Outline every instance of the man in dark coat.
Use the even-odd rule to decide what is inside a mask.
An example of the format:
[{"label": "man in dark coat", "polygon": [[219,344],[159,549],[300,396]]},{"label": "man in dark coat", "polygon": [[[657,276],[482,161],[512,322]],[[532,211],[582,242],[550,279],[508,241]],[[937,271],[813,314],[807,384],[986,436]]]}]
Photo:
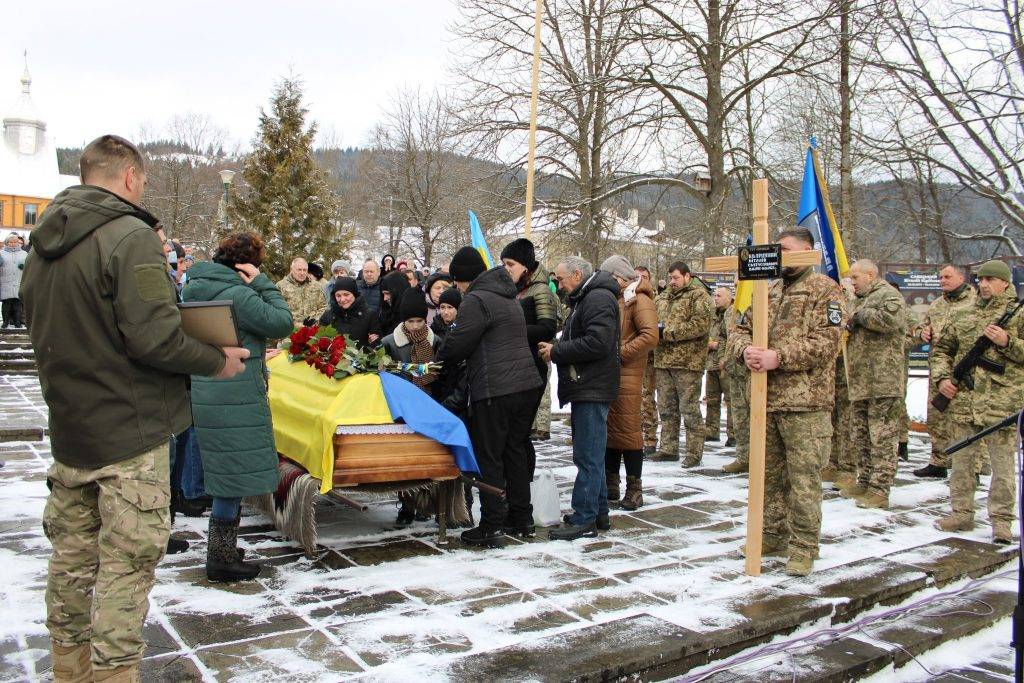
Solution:
[{"label": "man in dark coat", "polygon": [[365,301],[370,311],[377,313],[380,311],[382,301],[380,281],[381,277],[381,271],[379,266],[374,260],[366,259],[360,272],[362,277],[358,280],[359,294],[361,298]]},{"label": "man in dark coat", "polygon": [[578,257],[568,257],[555,268],[555,276],[560,288],[567,293],[567,302],[570,308],[561,339],[553,343],[540,343],[540,356],[558,365],[558,392],[560,404],[572,403],[571,422],[573,438],[573,460],[578,469],[572,496],[573,513],[566,516],[564,527],[551,531],[550,538],[557,540],[568,540],[595,535],[598,528],[609,529],[608,500],[604,468],[604,460],[607,441],[607,418],[611,404],[618,397],[620,377],[620,313],[618,303],[619,285],[608,272],[594,270],[590,263]]},{"label": "man in dark coat", "polygon": [[483,481],[506,490],[507,503],[497,496],[481,493],[481,517],[479,526],[462,533],[462,540],[469,544],[494,546],[504,533],[528,537],[534,533],[530,488],[530,474],[525,442],[529,434],[541,381],[528,346],[526,326],[522,308],[516,300],[516,288],[505,268],[501,266],[487,270],[480,253],[471,247],[463,247],[452,258],[450,273],[464,297],[455,323],[448,333],[436,359],[443,364],[455,364],[466,359],[468,377],[469,429]]},{"label": "man in dark coat", "polygon": [[135,145],[118,136],[104,135],[86,146],[80,162],[82,183],[60,192],[34,231],[21,287],[44,398],[49,408],[50,443],[54,462],[46,475],[50,491],[43,517],[44,530],[53,545],[45,597],[55,676],[59,680],[136,680],[145,645],[141,632],[157,565],[167,546],[170,518],[168,435],[183,433],[191,422],[187,384],[189,374],[229,378],[243,371],[248,349],[211,347],[184,335],[160,241],[154,231],[158,220],[140,207],[145,181],[144,160]]}]

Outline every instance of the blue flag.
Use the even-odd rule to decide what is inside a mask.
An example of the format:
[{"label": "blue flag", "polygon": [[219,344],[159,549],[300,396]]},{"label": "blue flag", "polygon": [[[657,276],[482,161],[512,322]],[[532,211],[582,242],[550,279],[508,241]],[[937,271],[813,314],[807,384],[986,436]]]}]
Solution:
[{"label": "blue flag", "polygon": [[822,271],[837,282],[848,271],[849,267],[842,239],[829,202],[827,186],[822,175],[816,148],[816,139],[812,137],[806,155],[805,166],[797,217],[797,224],[810,230],[815,237],[815,241],[822,253]]},{"label": "blue flag", "polygon": [[483,259],[486,266],[489,269],[495,265],[483,234],[476,214],[472,210],[468,210],[468,214],[470,225],[472,246],[478,251]]}]

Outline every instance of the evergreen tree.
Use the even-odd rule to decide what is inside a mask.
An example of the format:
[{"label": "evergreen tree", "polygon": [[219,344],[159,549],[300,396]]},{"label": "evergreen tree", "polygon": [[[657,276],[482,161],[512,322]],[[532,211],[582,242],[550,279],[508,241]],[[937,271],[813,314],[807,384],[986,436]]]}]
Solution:
[{"label": "evergreen tree", "polygon": [[315,161],[312,145],[316,130],[315,123],[306,124],[307,109],[302,106],[301,81],[288,76],[275,86],[269,110],[261,109],[259,129],[254,140],[253,150],[246,158],[242,173],[245,187],[231,203],[232,227],[261,233],[267,246],[263,268],[274,280],[288,274],[292,259],[298,256],[327,265],[347,250],[350,235],[342,233],[338,199],[328,186],[327,172]]}]

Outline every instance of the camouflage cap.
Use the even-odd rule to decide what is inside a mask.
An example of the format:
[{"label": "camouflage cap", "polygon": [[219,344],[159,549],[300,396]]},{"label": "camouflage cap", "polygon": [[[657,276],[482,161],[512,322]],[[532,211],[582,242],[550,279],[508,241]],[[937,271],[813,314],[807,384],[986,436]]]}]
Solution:
[{"label": "camouflage cap", "polygon": [[990,260],[982,265],[977,271],[977,277],[992,277],[1004,280],[1009,283],[1012,283],[1012,276],[1010,268],[1005,262],[998,260]]}]

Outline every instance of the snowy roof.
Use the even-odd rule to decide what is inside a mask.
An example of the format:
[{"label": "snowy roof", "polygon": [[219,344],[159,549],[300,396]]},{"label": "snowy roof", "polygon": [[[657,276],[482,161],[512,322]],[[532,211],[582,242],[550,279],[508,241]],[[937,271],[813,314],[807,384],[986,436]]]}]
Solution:
[{"label": "snowy roof", "polygon": [[[639,225],[637,209],[630,210],[628,217],[624,219],[610,209],[604,209],[604,215],[606,228],[605,237],[613,241],[632,242],[648,244],[661,230]],[[559,213],[547,208],[533,210],[530,230],[535,233],[548,234],[567,229],[578,220],[579,214],[574,212]],[[491,233],[498,236],[521,235],[524,231],[526,217],[517,217],[516,219],[495,226]]]},{"label": "snowy roof", "polygon": [[47,134],[45,122],[40,119],[31,97],[31,79],[27,66],[21,78],[21,93],[14,105],[9,108],[3,120],[3,134],[0,143],[0,193],[49,199],[68,186],[79,182],[76,176],[63,176],[59,173],[55,147]]}]

